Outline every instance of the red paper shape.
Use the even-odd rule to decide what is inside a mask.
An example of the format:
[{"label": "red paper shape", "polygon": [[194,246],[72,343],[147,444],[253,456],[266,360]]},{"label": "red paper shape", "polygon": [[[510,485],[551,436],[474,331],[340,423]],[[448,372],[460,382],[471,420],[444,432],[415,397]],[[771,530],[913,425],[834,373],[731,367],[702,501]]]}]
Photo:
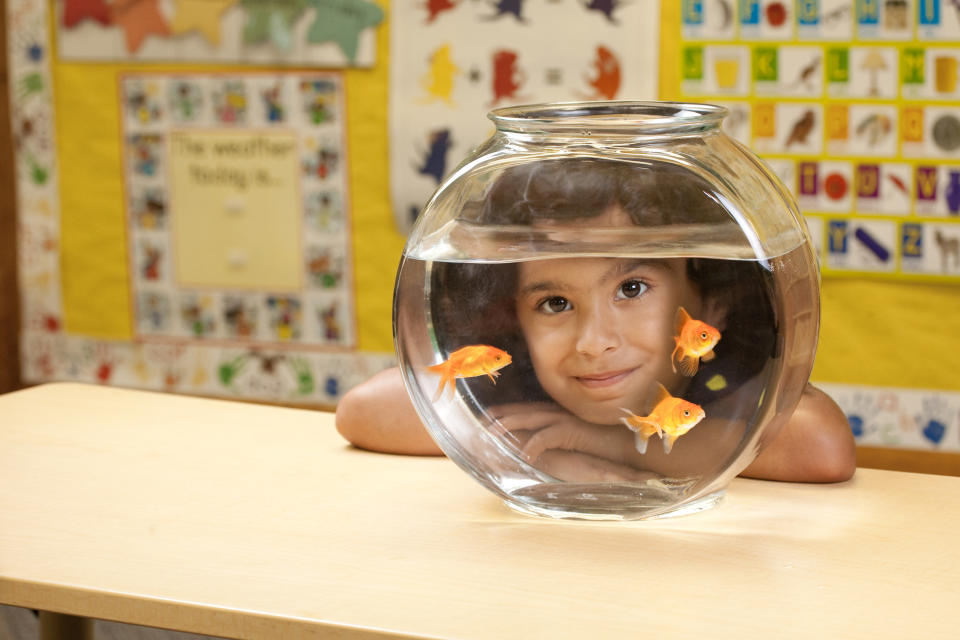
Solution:
[{"label": "red paper shape", "polygon": [[136,52],[148,35],[170,36],[169,26],[165,18],[159,10],[159,0],[118,0],[111,5],[111,12],[113,23],[119,26],[124,30],[127,49],[130,53]]},{"label": "red paper shape", "polygon": [[109,26],[112,22],[109,8],[104,0],[65,0],[62,18],[62,23],[65,28],[73,28],[80,22],[85,19],[89,18],[94,20],[105,26]]}]

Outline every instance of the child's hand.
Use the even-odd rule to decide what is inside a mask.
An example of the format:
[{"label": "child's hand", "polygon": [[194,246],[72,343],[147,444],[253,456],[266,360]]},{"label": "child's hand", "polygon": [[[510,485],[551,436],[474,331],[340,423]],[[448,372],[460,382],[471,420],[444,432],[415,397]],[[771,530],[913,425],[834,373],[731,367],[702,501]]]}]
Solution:
[{"label": "child's hand", "polygon": [[556,405],[545,403],[520,403],[494,407],[494,416],[498,422],[515,440],[518,447],[529,462],[543,461],[547,453],[566,452],[575,452],[589,456],[595,461],[602,461],[636,472],[629,465],[635,455],[632,432],[620,425],[598,425],[585,422]]}]

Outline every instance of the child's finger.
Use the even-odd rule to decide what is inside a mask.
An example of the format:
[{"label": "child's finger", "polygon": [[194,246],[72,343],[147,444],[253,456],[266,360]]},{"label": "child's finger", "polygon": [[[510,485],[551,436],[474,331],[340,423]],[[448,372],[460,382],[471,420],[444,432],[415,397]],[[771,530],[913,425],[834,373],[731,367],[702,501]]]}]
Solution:
[{"label": "child's finger", "polygon": [[528,461],[535,461],[545,450],[552,449],[576,450],[582,448],[582,434],[580,430],[567,423],[541,429],[531,436],[522,451]]},{"label": "child's finger", "polygon": [[506,431],[529,430],[533,430],[540,429],[557,424],[565,418],[554,411],[533,411],[522,414],[514,414],[500,418],[498,422]]}]

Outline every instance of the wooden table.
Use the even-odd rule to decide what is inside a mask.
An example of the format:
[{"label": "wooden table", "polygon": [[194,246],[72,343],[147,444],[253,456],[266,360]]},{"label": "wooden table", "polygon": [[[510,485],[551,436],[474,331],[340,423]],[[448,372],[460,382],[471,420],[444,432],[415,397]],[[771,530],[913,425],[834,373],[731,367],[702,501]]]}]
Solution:
[{"label": "wooden table", "polygon": [[[0,602],[65,614],[239,638],[367,638],[388,636],[461,638],[728,637],[957,638],[955,611],[960,593],[960,478],[859,469],[853,481],[837,485],[799,485],[737,479],[718,508],[694,515],[657,521],[622,523],[542,520],[514,513],[446,459],[380,455],[350,448],[335,432],[331,414],[73,384],[53,384],[0,396]],[[77,619],[54,615],[55,623]]]}]

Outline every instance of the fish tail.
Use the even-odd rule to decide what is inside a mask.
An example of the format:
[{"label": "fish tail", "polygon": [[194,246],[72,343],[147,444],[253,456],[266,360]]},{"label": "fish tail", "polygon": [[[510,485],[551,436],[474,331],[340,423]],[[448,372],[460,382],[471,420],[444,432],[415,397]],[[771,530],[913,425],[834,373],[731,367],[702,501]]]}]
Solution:
[{"label": "fish tail", "polygon": [[426,369],[431,372],[439,374],[441,377],[437,390],[434,395],[432,402],[437,402],[440,398],[448,381],[451,383],[451,392],[453,389],[453,385],[455,385],[453,374],[449,362],[444,362],[439,364],[430,366]]},{"label": "fish tail", "polygon": [[620,420],[624,425],[639,435],[644,432],[646,438],[655,433],[661,436],[662,430],[658,423],[650,419],[650,416],[643,417],[637,416],[625,409],[623,409],[631,418],[621,417]]},{"label": "fish tail", "polygon": [[[673,372],[676,373],[677,371],[677,365],[680,360],[682,360],[682,351],[679,338],[675,338],[676,344],[675,348],[671,354],[671,364]],[[680,358],[678,358],[678,353],[679,351]]]}]

